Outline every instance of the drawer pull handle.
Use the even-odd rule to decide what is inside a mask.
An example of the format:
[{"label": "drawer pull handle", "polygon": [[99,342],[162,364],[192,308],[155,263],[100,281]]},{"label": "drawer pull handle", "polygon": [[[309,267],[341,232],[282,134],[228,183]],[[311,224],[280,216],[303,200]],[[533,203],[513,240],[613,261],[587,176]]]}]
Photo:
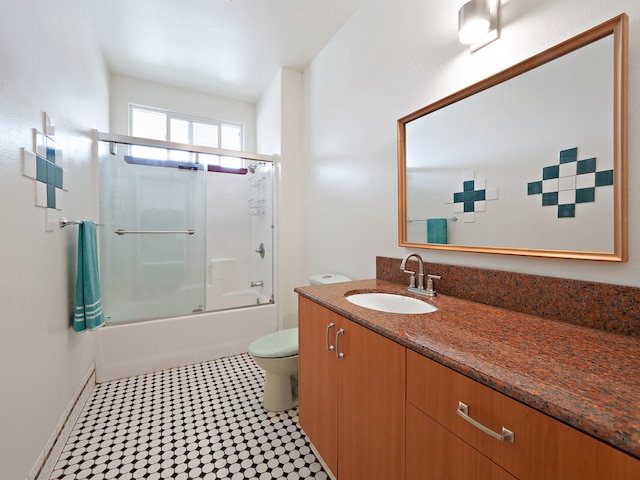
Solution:
[{"label": "drawer pull handle", "polygon": [[336,358],[342,359],[346,358],[344,353],[339,351],[339,342],[340,336],[344,336],[344,330],[345,329],[341,328],[336,332],[336,336],[335,341],[336,346],[335,350]]},{"label": "drawer pull handle", "polygon": [[333,351],[335,347],[334,346],[329,344],[329,330],[334,328],[335,324],[332,322],[327,325],[326,330],[325,341],[327,350],[329,351]]},{"label": "drawer pull handle", "polygon": [[483,425],[469,416],[468,406],[460,401],[457,410],[457,414],[465,420],[485,433],[498,440],[505,442],[514,443],[514,432],[507,429],[503,426],[501,433],[497,433]]}]

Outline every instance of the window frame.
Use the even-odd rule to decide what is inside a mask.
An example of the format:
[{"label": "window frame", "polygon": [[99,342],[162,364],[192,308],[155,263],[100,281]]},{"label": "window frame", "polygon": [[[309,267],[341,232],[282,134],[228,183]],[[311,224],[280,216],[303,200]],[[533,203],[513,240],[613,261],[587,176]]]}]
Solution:
[{"label": "window frame", "polygon": [[[189,114],[181,112],[138,104],[130,103],[128,111],[128,131],[129,135],[133,136],[133,114],[134,110],[144,111],[153,113],[157,113],[165,115],[165,141],[170,141],[171,133],[171,119],[187,121],[189,126],[188,130],[189,140],[188,145],[197,145],[193,143],[193,122],[198,123],[216,126],[218,131],[217,139],[218,143],[214,148],[222,148],[222,126],[238,128],[240,133],[240,143],[238,151],[244,151],[245,138],[244,131],[244,124],[235,122],[204,117]],[[229,150],[236,150],[227,148]]]}]

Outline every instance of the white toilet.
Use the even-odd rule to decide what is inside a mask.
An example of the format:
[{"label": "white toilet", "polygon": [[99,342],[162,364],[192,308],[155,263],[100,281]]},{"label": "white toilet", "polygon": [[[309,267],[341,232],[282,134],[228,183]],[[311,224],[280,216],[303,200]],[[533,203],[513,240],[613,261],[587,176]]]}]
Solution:
[{"label": "white toilet", "polygon": [[[266,411],[281,411],[290,409],[297,406],[298,340],[298,328],[291,328],[268,334],[252,342],[248,347],[248,352],[259,367],[265,371],[263,406]],[[310,283],[313,285],[335,283],[350,281],[349,277],[337,274],[318,274],[310,277]]]}]

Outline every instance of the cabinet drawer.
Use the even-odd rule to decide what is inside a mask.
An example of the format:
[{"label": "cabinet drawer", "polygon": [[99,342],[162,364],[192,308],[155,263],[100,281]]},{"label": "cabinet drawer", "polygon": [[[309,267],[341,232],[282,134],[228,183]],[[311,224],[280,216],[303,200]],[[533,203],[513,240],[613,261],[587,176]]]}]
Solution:
[{"label": "cabinet drawer", "polygon": [[426,479],[451,480],[517,480],[513,476],[485,456],[474,449],[411,404],[407,404],[406,415],[406,480],[422,480]]},{"label": "cabinet drawer", "polygon": [[[518,478],[535,480],[546,479],[640,479],[640,460],[624,453],[573,428],[412,351],[407,350],[407,400],[430,417]],[[492,431],[500,433],[503,427],[514,433],[514,443],[497,440],[457,414],[460,401],[467,405],[469,416]]]}]

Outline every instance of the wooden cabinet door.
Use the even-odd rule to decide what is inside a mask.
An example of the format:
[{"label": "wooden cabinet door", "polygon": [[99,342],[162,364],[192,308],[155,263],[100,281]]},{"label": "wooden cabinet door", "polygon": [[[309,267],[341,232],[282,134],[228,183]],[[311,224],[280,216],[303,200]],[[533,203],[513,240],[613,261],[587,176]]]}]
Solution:
[{"label": "wooden cabinet door", "polygon": [[[346,319],[303,297],[299,297],[299,418],[300,424],[329,469],[340,480],[384,480],[404,478],[405,452],[405,348],[386,338]],[[338,336],[340,345],[336,345],[336,334],[342,329],[342,334]],[[328,345],[337,347],[339,352],[327,349]],[[340,359],[336,353],[344,353]]]},{"label": "wooden cabinet door", "polygon": [[335,353],[328,350],[325,341],[328,326],[334,322],[334,327],[329,329],[329,340],[332,345],[335,341],[336,321],[341,321],[341,317],[303,297],[299,297],[299,382],[298,386],[299,406],[299,423],[332,473],[337,474],[338,459],[337,430],[337,378]]},{"label": "wooden cabinet door", "polygon": [[342,324],[345,333],[339,337],[339,353],[344,353],[344,358],[338,359],[338,480],[378,480],[403,479],[405,462],[405,348],[382,336],[348,320],[344,320]]},{"label": "wooden cabinet door", "polygon": [[406,443],[407,447],[406,462],[406,480],[424,480],[428,479],[445,480],[517,480],[513,476],[470,446],[412,405],[408,402],[407,406],[406,429]]}]

